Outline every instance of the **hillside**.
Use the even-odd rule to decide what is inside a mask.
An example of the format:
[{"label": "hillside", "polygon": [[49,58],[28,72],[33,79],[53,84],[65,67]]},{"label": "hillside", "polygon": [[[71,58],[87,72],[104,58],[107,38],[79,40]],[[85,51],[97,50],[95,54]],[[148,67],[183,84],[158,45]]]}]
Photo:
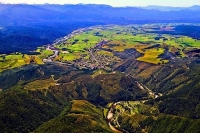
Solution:
[{"label": "hillside", "polygon": [[104,119],[104,117],[101,108],[98,108],[86,101],[80,101],[76,100],[78,101],[73,101],[69,104],[59,116],[45,123],[33,132],[36,133],[43,133],[47,132],[51,133],[60,132],[98,132],[112,133],[112,131],[109,127]]},{"label": "hillside", "polygon": [[[85,71],[78,70],[74,68],[63,65],[47,64],[43,66],[35,66],[24,68],[20,70],[12,72],[7,71],[2,73],[1,78],[5,81],[3,82],[6,86],[6,81],[12,83],[6,87],[1,89],[0,98],[1,103],[0,106],[1,113],[0,118],[1,123],[0,124],[2,130],[6,132],[28,132],[32,131],[38,127],[43,123],[55,117],[65,108],[67,103],[75,99],[80,100],[86,100],[91,102],[97,106],[104,106],[108,103],[113,101],[141,99],[142,97],[147,98],[149,94],[148,92],[140,89],[137,85],[134,80],[126,76],[121,73],[111,74],[98,74],[98,72],[85,70]],[[19,77],[23,77],[26,79],[19,79],[13,75],[18,75]],[[10,77],[4,76],[8,74],[10,75]],[[106,122],[104,119],[104,126]],[[30,76],[30,72],[32,73]]]}]

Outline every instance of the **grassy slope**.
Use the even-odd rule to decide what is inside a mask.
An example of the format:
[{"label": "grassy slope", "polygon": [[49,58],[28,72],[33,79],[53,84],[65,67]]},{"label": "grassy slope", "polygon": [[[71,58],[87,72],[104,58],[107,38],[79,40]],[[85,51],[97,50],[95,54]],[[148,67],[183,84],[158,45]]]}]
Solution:
[{"label": "grassy slope", "polygon": [[152,49],[146,50],[143,57],[141,57],[137,58],[137,60],[145,62],[147,62],[155,64],[164,64],[168,62],[168,60],[164,60],[162,61],[160,57],[159,59],[159,55],[161,55],[164,51],[164,49],[160,49],[159,48],[155,49]]},{"label": "grassy slope", "polygon": [[140,123],[143,128],[147,127],[146,128],[146,130],[150,133],[158,133],[162,132],[169,133],[175,132],[173,133],[199,133],[200,131],[200,126],[199,128],[200,120],[196,120],[180,117],[169,115],[161,115],[155,120],[151,117],[150,117],[146,119],[142,122]]},{"label": "grassy slope", "polygon": [[78,132],[103,132],[107,133],[112,132],[106,122],[104,118],[103,119],[103,114],[101,109],[97,107],[86,101],[74,100],[76,101],[73,101],[69,104],[67,106],[61,114],[57,117],[45,123],[33,132],[36,133],[42,133],[49,132],[47,133],[64,132],[69,132],[73,133]]},{"label": "grassy slope", "polygon": [[55,86],[55,81],[51,78],[44,80],[37,80],[29,83],[25,85],[24,89],[29,90],[43,90],[47,89],[52,86]]}]

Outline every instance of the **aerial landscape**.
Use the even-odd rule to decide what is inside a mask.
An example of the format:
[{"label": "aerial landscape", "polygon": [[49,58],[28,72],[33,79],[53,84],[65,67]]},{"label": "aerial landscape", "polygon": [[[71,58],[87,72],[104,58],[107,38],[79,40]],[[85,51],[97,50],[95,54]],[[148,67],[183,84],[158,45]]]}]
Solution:
[{"label": "aerial landscape", "polygon": [[200,2],[196,0],[192,0],[184,3],[179,0],[173,3],[172,0],[169,0],[162,3],[157,0],[142,0],[139,2],[135,0],[125,0],[122,2],[112,0],[108,1],[79,0],[69,1],[62,0],[49,2],[44,0],[38,2],[18,0],[0,1],[0,133],[200,133]]}]

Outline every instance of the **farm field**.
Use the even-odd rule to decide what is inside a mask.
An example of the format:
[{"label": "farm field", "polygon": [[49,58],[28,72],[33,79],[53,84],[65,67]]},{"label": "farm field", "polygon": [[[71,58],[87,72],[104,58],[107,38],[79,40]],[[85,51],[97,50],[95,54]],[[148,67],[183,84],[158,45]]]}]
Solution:
[{"label": "farm field", "polygon": [[42,60],[36,55],[30,55],[18,53],[12,53],[14,54],[6,55],[0,55],[0,72],[8,69],[11,69],[24,66],[25,65],[27,65],[31,63],[42,64],[44,64]]},{"label": "farm field", "polygon": [[[107,58],[104,57],[108,57],[118,58],[122,58],[117,56],[117,53],[124,52],[127,50],[134,49],[141,54],[136,60],[153,64],[166,64],[172,60],[176,58],[184,58],[189,56],[190,51],[197,49],[199,49],[199,45],[200,41],[191,37],[180,35],[161,34],[155,33],[149,33],[147,29],[152,29],[149,31],[153,32],[154,30],[153,25],[145,25],[141,26],[135,25],[123,26],[119,26],[113,25],[115,26],[103,26],[91,27],[83,29],[79,29],[74,32],[65,40],[54,45],[59,50],[60,54],[58,56],[62,59],[61,62],[77,62],[77,60],[82,63],[84,67],[87,65],[89,66],[94,66],[98,68],[104,64],[103,60]],[[173,25],[169,25],[168,28],[173,27]],[[88,61],[90,63],[84,63]],[[105,66],[102,67],[105,68]],[[90,67],[88,68],[94,68]]]},{"label": "farm field", "polygon": [[[183,58],[190,57],[199,56],[200,40],[195,39],[184,35],[160,34],[158,32],[154,27],[159,27],[159,25],[150,24],[148,25],[136,25],[120,26],[116,25],[100,26],[95,26],[81,29],[77,29],[67,36],[61,41],[56,42],[54,45],[46,45],[38,48],[30,54],[14,53],[7,55],[0,55],[0,72],[5,70],[23,66],[31,63],[42,64],[46,61],[51,62],[56,61],[64,63],[71,63],[75,65],[80,68],[88,68],[92,69],[97,68],[111,70],[113,65],[120,62],[129,57],[127,51],[135,50],[139,56],[133,58],[138,61],[145,62],[158,65],[160,64],[164,65],[176,58]],[[170,24],[164,26],[173,29],[177,25]],[[123,58],[121,53],[124,53]],[[124,57],[126,53],[128,56]],[[164,25],[160,25],[162,28]]]}]

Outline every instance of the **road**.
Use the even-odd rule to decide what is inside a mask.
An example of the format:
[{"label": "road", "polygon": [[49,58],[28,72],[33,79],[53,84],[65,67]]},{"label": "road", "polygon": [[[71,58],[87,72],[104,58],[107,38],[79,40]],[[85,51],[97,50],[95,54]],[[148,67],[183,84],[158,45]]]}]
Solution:
[{"label": "road", "polygon": [[115,132],[116,133],[124,133],[118,130],[113,126],[112,126],[110,122],[114,115],[114,113],[113,112],[117,103],[113,103],[115,104],[111,104],[113,105],[111,106],[109,111],[107,115],[108,124],[111,130]]},{"label": "road", "polygon": [[54,54],[53,55],[48,57],[49,58],[42,60],[45,62],[52,62],[54,58],[58,56],[59,52],[59,50],[55,50],[57,49],[52,45],[51,46],[47,46],[46,50],[50,50],[54,52]]},{"label": "road", "polygon": [[54,55],[48,57],[48,59],[52,59],[58,56],[59,51],[57,50],[51,50],[54,51]]},{"label": "road", "polygon": [[110,124],[110,121],[108,124],[111,130],[115,132],[116,133],[124,133],[118,130]]}]

